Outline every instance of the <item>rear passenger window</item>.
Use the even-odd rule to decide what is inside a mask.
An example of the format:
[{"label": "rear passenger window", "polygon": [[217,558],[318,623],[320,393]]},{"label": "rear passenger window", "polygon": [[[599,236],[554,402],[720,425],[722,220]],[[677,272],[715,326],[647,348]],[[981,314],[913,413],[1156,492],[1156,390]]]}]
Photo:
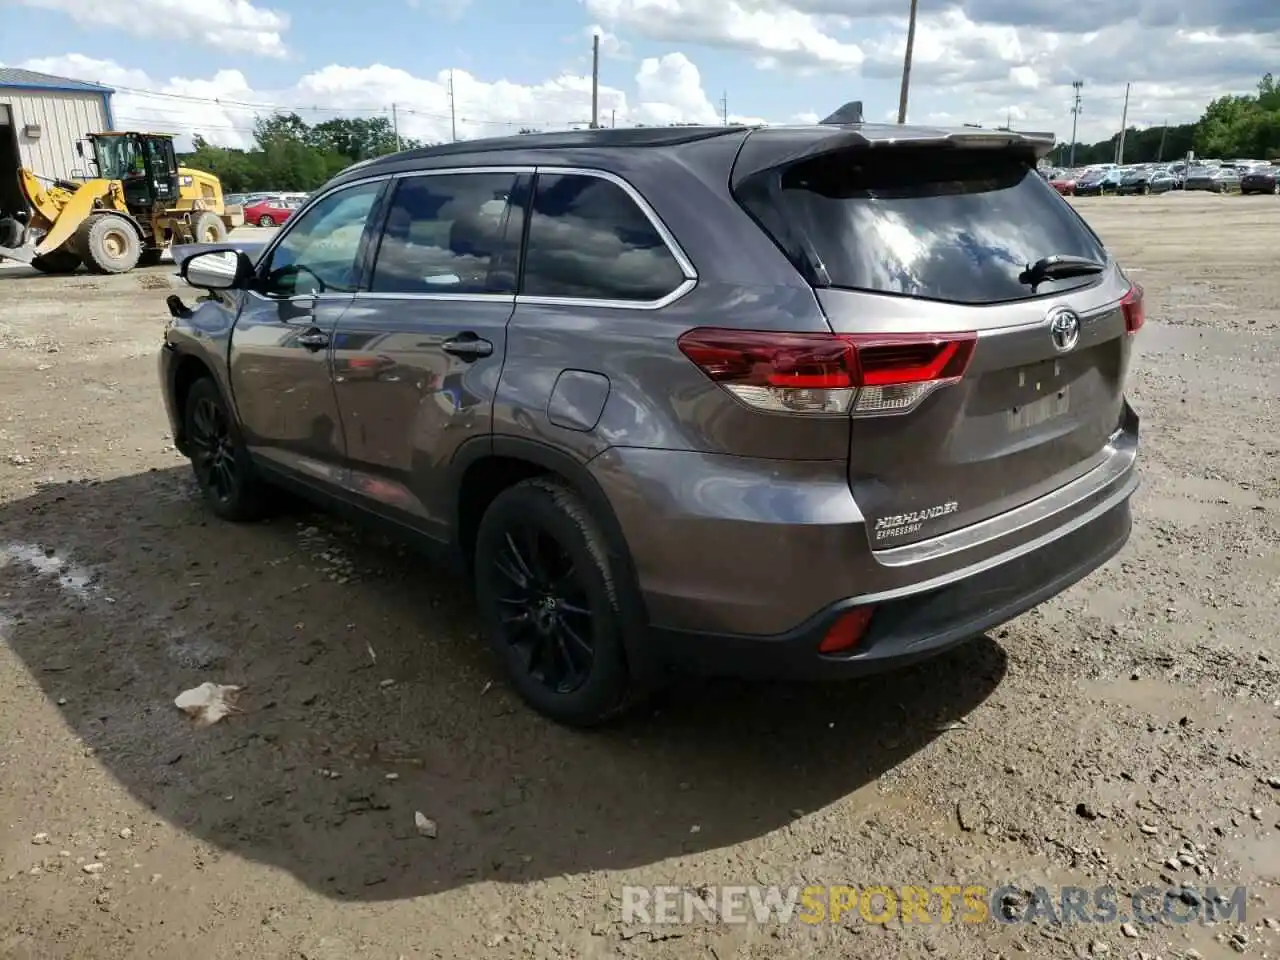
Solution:
[{"label": "rear passenger window", "polygon": [[654,225],[626,191],[614,183],[599,177],[578,174],[538,175],[529,224],[522,293],[532,296],[649,302],[670,294],[686,280],[681,268]]},{"label": "rear passenger window", "polygon": [[444,294],[514,293],[514,271],[501,268],[507,258],[502,256],[508,201],[515,184],[514,174],[477,173],[410,177],[399,181],[389,210],[370,285],[371,292],[407,294],[439,293]]}]

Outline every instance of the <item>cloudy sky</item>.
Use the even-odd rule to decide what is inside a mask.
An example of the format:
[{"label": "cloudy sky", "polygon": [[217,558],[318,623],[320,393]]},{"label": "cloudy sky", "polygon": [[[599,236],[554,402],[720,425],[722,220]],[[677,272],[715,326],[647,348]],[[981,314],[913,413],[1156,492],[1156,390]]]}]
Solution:
[{"label": "cloudy sky", "polygon": [[[388,116],[394,102],[402,133],[435,141],[451,136],[449,76],[459,137],[500,134],[524,127],[553,127],[589,121],[591,35],[601,35],[601,119],[603,123],[717,122],[725,110],[732,121],[811,122],[848,99],[863,99],[869,119],[891,119],[896,111],[909,0],[544,0],[533,4],[503,0],[128,0],[125,7],[83,0],[0,0],[0,62],[116,86],[116,125],[201,134],[230,146],[247,144],[254,116],[275,105],[297,109],[309,121],[336,115]],[[921,0],[909,119],[915,122],[1005,124],[1070,135],[1072,80],[1084,81],[1080,139],[1099,140],[1118,130],[1126,82],[1132,82],[1129,123],[1145,126],[1196,119],[1209,99],[1227,92],[1249,92],[1266,69],[1280,70],[1280,1],[1222,0],[1217,5],[1186,0]]]}]

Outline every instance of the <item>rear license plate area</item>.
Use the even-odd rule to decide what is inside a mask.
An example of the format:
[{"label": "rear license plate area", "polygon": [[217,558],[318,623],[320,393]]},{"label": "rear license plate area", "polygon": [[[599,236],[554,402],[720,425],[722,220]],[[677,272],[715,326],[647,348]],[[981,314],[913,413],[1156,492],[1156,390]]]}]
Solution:
[{"label": "rear license plate area", "polygon": [[1070,385],[1065,384],[1037,399],[1011,408],[1007,414],[1008,429],[1012,432],[1023,432],[1068,414],[1070,407]]}]

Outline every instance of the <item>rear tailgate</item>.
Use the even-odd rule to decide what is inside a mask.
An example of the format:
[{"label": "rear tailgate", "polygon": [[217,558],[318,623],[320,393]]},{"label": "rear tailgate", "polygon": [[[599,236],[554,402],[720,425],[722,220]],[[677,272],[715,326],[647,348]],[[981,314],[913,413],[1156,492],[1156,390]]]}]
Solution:
[{"label": "rear tailgate", "polygon": [[[873,361],[930,382],[861,390],[851,421],[849,481],[877,549],[899,546],[982,521],[1040,497],[1100,466],[1122,415],[1124,382],[1130,354],[1129,326],[1140,324],[1140,294],[1109,261],[1099,239],[1033,169],[1034,156],[1013,150],[904,143],[847,148],[790,164],[768,189],[742,185],[738,198],[786,250],[801,251],[831,328],[874,350]],[[1031,264],[1049,255],[1067,255],[1106,264],[1103,272],[1031,284],[1024,273]],[[971,353],[968,364],[928,367],[928,359],[952,348]],[[902,343],[904,335],[936,335],[936,339]]]}]

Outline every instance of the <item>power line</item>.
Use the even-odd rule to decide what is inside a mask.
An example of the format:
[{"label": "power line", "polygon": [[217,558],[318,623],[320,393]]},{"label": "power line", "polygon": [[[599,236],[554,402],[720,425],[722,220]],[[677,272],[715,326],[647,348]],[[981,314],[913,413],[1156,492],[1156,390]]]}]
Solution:
[{"label": "power line", "polygon": [[[347,106],[311,104],[270,103],[172,93],[116,85],[115,89],[120,93],[216,106],[225,111],[268,111],[273,114],[292,112],[315,112],[331,114],[380,114],[390,116],[393,109],[389,106]],[[454,93],[453,73],[451,70],[448,86],[449,113],[397,106],[397,113],[428,119],[452,121],[455,140],[457,122],[504,127],[550,125],[550,120],[500,119],[458,115]],[[184,121],[184,125],[207,126],[212,125]],[[141,110],[153,109],[140,105]]]}]

